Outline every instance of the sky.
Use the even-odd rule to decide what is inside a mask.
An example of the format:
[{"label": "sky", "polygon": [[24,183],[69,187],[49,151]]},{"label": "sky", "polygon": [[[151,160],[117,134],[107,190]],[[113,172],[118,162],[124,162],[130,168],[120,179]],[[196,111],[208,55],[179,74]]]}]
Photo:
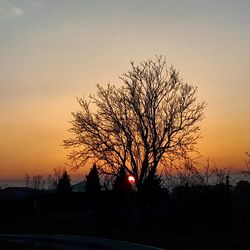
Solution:
[{"label": "sky", "polygon": [[[53,167],[62,166],[68,162],[67,157],[68,151],[62,147],[62,141],[70,137],[68,130],[70,126],[69,122],[72,118],[71,113],[79,109],[76,98],[86,96],[95,92],[96,84],[119,83],[119,77],[130,68],[130,61],[140,62],[156,55],[164,55],[169,65],[173,65],[180,73],[184,81],[198,87],[197,98],[207,103],[205,118],[201,124],[201,134],[203,138],[198,141],[198,148],[204,159],[209,157],[219,167],[244,167],[245,152],[250,150],[250,1],[246,0],[188,0],[125,0],[10,0],[0,0],[0,175],[0,179],[22,179],[25,173],[46,175],[53,172]],[[88,171],[88,166],[71,175],[82,176]]]}]

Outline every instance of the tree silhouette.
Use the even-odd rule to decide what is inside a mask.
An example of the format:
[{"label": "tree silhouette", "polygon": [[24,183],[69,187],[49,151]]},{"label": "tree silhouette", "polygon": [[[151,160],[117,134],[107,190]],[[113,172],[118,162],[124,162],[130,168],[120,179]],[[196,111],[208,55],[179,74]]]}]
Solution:
[{"label": "tree silhouette", "polygon": [[25,185],[28,189],[30,187],[31,181],[31,176],[29,174],[25,174]]},{"label": "tree silhouette", "polygon": [[235,191],[241,194],[250,194],[250,183],[248,181],[244,180],[239,180],[241,181],[238,181],[235,187]]},{"label": "tree silhouette", "polygon": [[71,184],[71,179],[67,172],[68,171],[64,171],[64,172],[58,182],[58,184],[57,188],[58,192],[63,193],[68,193],[72,191]]},{"label": "tree silhouette", "polygon": [[159,192],[162,188],[162,182],[163,182],[160,176],[159,176],[155,174],[155,175],[150,178],[147,179],[143,184],[143,191],[147,192],[145,193],[152,192]]},{"label": "tree silhouette", "polygon": [[86,175],[87,182],[86,185],[86,191],[92,193],[97,193],[101,191],[100,179],[99,178],[98,170],[96,166],[96,164],[94,164],[92,168],[90,170],[88,175]]},{"label": "tree silhouette", "polygon": [[78,168],[82,166],[91,159],[99,164],[101,173],[109,174],[117,176],[122,168],[135,177],[137,188],[140,189],[143,183],[155,176],[159,167],[177,158],[188,157],[188,153],[194,151],[196,142],[199,137],[199,127],[198,123],[203,119],[203,112],[206,104],[197,102],[196,93],[197,88],[189,84],[183,82],[178,73],[173,67],[168,67],[165,60],[160,56],[153,60],[149,59],[138,65],[131,63],[131,69],[120,78],[122,84],[119,88],[113,85],[109,85],[105,88],[97,84],[97,95],[91,95],[89,100],[82,98],[78,99],[81,109],[73,114],[72,126],[70,130],[75,136],[63,142],[65,147],[73,147],[74,151],[70,155],[73,168]]},{"label": "tree silhouette", "polygon": [[249,175],[250,173],[250,155],[247,151],[246,153],[246,161],[245,159],[246,164],[246,168],[247,168],[245,172],[246,173]]},{"label": "tree silhouette", "polygon": [[30,179],[30,186],[35,189],[39,189],[44,188],[43,176],[38,174],[39,175],[35,175],[31,178],[33,179]]}]

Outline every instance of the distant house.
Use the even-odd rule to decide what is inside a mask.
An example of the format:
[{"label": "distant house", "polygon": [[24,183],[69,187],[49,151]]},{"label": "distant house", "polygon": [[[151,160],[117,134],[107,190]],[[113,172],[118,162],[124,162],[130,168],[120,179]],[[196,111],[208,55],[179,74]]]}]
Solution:
[{"label": "distant house", "polygon": [[76,184],[72,185],[72,192],[85,192],[86,190],[86,180],[83,181]]}]

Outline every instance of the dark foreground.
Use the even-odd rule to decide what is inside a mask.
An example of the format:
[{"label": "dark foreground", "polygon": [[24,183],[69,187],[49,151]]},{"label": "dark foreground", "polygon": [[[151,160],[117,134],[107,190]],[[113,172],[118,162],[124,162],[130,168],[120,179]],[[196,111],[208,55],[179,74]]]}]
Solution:
[{"label": "dark foreground", "polygon": [[[227,250],[233,250],[250,249],[250,193],[241,194],[222,188],[217,189],[204,187],[193,189],[178,188],[172,195],[165,191],[157,193],[140,194],[132,192],[125,193],[103,192],[97,194],[79,193],[61,194],[46,192],[26,190],[24,195],[15,191],[13,196],[1,191],[0,198],[0,234],[21,234],[52,235],[67,235],[67,237],[87,236],[132,242],[172,250],[199,250],[214,250],[218,249]],[[0,243],[0,249],[75,249],[79,246],[70,246],[61,242],[54,244],[51,240],[38,243],[27,239],[17,242],[2,236]],[[85,249],[133,249],[129,247],[115,248],[114,244],[110,246],[100,245],[85,244]],[[139,249],[137,244],[134,249]]]}]

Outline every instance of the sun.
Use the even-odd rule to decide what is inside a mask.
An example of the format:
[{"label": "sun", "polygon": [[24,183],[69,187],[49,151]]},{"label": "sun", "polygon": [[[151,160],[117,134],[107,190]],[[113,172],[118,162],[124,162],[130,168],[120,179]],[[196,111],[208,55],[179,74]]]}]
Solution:
[{"label": "sun", "polygon": [[130,184],[134,184],[135,182],[135,178],[131,175],[129,175],[128,178],[128,180]]}]

